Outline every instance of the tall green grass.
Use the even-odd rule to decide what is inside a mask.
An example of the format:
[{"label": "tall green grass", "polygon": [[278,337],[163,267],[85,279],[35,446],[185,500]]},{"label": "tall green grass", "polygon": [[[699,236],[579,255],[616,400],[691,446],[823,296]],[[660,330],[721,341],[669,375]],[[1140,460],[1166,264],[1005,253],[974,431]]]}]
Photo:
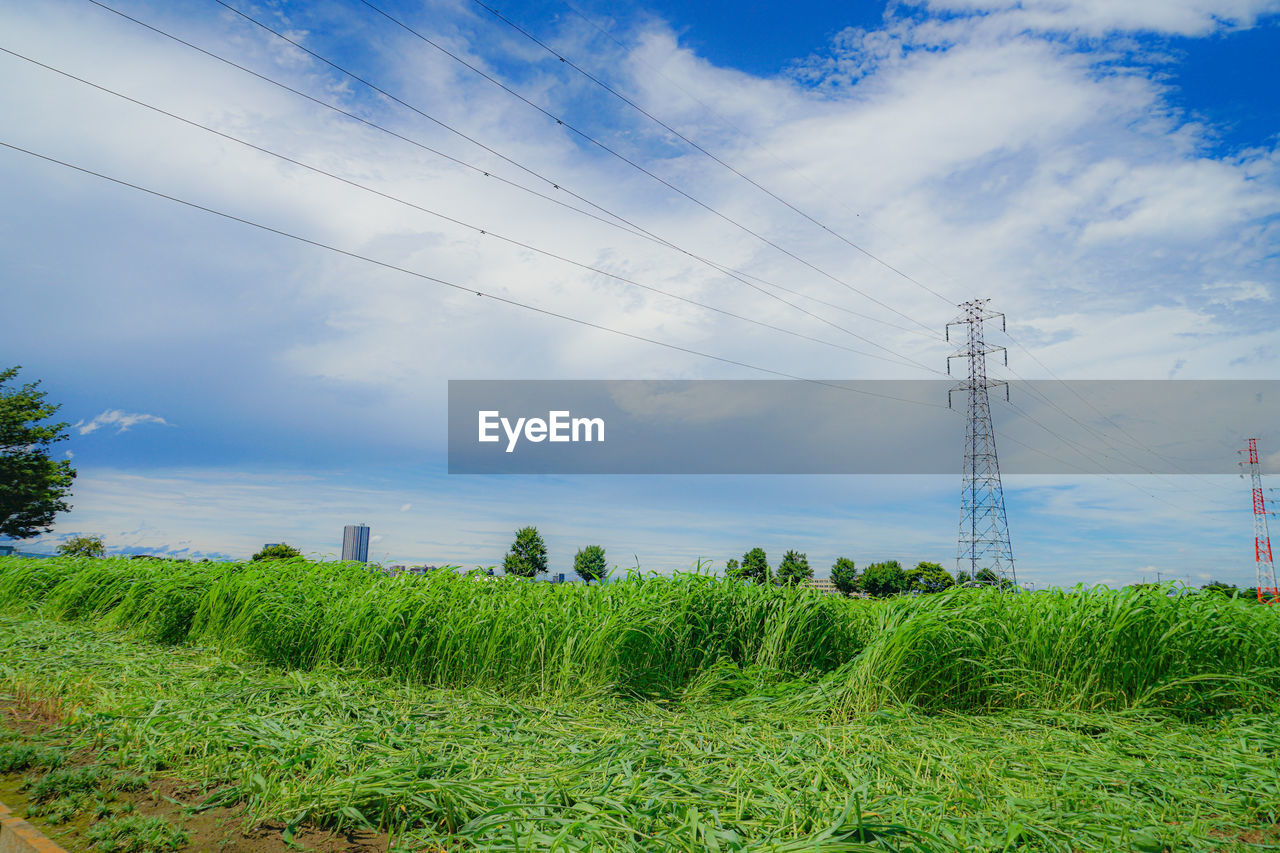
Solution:
[{"label": "tall green grass", "polygon": [[764,587],[692,573],[667,577],[634,575],[605,585],[531,583],[517,578],[481,578],[443,570],[420,576],[386,577],[357,564],[286,561],[243,564],[129,560],[0,558],[0,605],[127,629],[146,639],[172,644],[193,642],[238,649],[287,668],[339,667],[444,687],[483,687],[514,695],[577,695],[600,692],[651,697],[722,698],[750,693],[844,716],[895,703],[936,710],[980,711],[1025,707],[1100,709],[1160,707],[1195,717],[1225,708],[1280,708],[1280,610],[1217,596],[1175,595],[1138,589],[1073,591],[1012,595],[992,590],[958,590],[942,595],[874,601],[848,600],[806,589]]},{"label": "tall green grass", "polygon": [[887,699],[921,708],[977,711],[1025,707],[1091,710],[1162,707],[1190,718],[1225,710],[1280,708],[1280,609],[1167,587],[1163,590],[1127,589],[1062,590],[1013,595],[991,590],[958,590],[943,595],[919,597],[894,610],[865,650],[809,691],[808,702],[848,713],[878,707]]},{"label": "tall green grass", "polygon": [[517,698],[488,691],[435,688],[323,669],[287,671],[207,646],[162,646],[84,624],[60,623],[26,614],[0,613],[0,693],[54,701],[65,713],[62,725],[39,738],[0,731],[0,748],[36,775],[63,754],[95,753],[103,767],[202,786],[207,805],[244,804],[249,822],[278,821],[277,826],[319,825],[341,831],[373,826],[393,835],[392,853],[427,850],[588,853],[853,851],[913,853],[1065,853],[1274,851],[1280,836],[1280,738],[1273,713],[1237,713],[1198,723],[1147,711],[1017,710],[997,714],[939,713],[889,708],[839,721],[752,695],[733,701],[672,703],[613,698]]}]

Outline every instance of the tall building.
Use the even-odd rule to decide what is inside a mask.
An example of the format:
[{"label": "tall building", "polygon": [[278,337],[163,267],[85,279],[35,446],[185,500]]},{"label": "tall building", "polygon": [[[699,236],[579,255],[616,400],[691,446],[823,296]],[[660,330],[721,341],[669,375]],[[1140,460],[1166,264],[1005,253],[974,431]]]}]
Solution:
[{"label": "tall building", "polygon": [[370,528],[366,525],[346,525],[344,529],[342,552],[341,560],[367,562],[370,533]]}]

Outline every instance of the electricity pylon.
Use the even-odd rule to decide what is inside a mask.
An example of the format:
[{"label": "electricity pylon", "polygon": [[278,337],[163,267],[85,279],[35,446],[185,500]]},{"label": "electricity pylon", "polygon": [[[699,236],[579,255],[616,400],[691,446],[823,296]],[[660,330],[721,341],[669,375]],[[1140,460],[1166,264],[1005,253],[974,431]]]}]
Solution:
[{"label": "electricity pylon", "polygon": [[976,299],[961,304],[962,315],[946,326],[947,341],[951,325],[965,326],[966,340],[962,347],[947,359],[947,372],[951,374],[951,358],[965,358],[968,362],[968,377],[948,392],[948,407],[955,391],[967,391],[967,412],[966,439],[962,480],[962,516],[959,529],[956,571],[967,571],[975,581],[981,572],[983,577],[1002,585],[1017,584],[1009,535],[989,400],[989,388],[1003,386],[1008,400],[1008,383],[989,379],[986,372],[986,355],[1000,351],[1007,366],[1007,352],[1003,346],[988,345],[984,338],[984,321],[999,317],[1005,330],[1004,314],[989,310],[989,299]]},{"label": "electricity pylon", "polygon": [[1255,539],[1256,595],[1259,602],[1270,599],[1269,603],[1280,601],[1280,595],[1275,576],[1267,518],[1274,513],[1266,509],[1266,502],[1261,482],[1261,473],[1256,438],[1248,438],[1247,448],[1238,452],[1248,454],[1248,461],[1238,463],[1249,468],[1251,482]]}]

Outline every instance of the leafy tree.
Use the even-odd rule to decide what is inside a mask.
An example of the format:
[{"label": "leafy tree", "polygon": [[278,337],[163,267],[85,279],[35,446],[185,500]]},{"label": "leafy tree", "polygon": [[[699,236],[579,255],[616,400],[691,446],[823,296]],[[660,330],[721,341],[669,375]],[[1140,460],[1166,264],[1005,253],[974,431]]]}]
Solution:
[{"label": "leafy tree", "polygon": [[503,568],[507,574],[528,578],[533,578],[548,571],[547,554],[545,544],[535,527],[530,526],[517,530],[515,540],[504,559]]},{"label": "leafy tree", "polygon": [[1013,587],[1013,582],[996,574],[994,571],[988,568],[984,568],[977,571],[973,578],[974,581],[985,586],[992,586],[1004,590],[1009,589]]},{"label": "leafy tree", "polygon": [[863,590],[872,596],[878,598],[901,593],[907,591],[907,576],[898,561],[894,560],[869,565],[864,571],[861,577],[861,586]]},{"label": "leafy tree", "polygon": [[1229,597],[1237,595],[1239,591],[1235,585],[1231,585],[1221,582],[1213,581],[1202,586],[1202,591],[1223,595]]},{"label": "leafy tree", "polygon": [[265,546],[258,552],[252,556],[251,561],[255,561],[289,559],[303,556],[300,550],[287,544],[282,543]]},{"label": "leafy tree", "polygon": [[757,546],[744,554],[741,566],[741,578],[763,584],[769,583],[772,578],[765,551]]},{"label": "leafy tree", "polygon": [[38,390],[38,381],[7,391],[5,385],[16,376],[18,367],[0,371],[0,534],[14,539],[26,539],[51,529],[56,514],[71,509],[65,501],[76,473],[68,460],[52,460],[49,454],[52,443],[67,439],[67,423],[41,423],[54,415],[61,406],[45,402],[45,393]]},{"label": "leafy tree", "polygon": [[830,577],[837,590],[847,596],[858,588],[859,580],[856,570],[854,561],[844,557],[839,557],[831,567]]},{"label": "leafy tree", "polygon": [[968,573],[962,570],[956,573],[955,578],[955,586],[963,586],[971,582],[972,580]]},{"label": "leafy tree", "polygon": [[104,557],[106,553],[104,542],[100,536],[75,536],[61,543],[57,548],[59,556],[78,557]]},{"label": "leafy tree", "polygon": [[922,561],[914,568],[906,572],[908,591],[916,591],[924,593],[936,593],[941,592],[953,586],[955,582],[951,575],[938,563]]},{"label": "leafy tree", "polygon": [[574,567],[576,572],[585,582],[600,581],[607,573],[605,550],[600,545],[589,545],[577,552],[574,559]]},{"label": "leafy tree", "polygon": [[742,570],[738,559],[731,558],[726,562],[725,571],[726,578],[737,579],[742,579]]},{"label": "leafy tree", "polygon": [[788,549],[778,567],[777,578],[778,585],[795,585],[813,577],[813,572],[808,562],[806,554]]}]

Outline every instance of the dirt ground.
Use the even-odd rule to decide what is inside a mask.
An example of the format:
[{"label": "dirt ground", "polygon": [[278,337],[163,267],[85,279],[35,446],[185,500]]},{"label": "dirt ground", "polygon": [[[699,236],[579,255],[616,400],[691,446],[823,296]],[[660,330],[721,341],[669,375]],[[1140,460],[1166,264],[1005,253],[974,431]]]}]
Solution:
[{"label": "dirt ground", "polygon": [[[213,792],[200,786],[169,778],[156,778],[145,790],[116,792],[117,801],[132,804],[135,813],[148,817],[161,817],[189,833],[189,841],[182,850],[224,853],[282,853],[288,851],[310,850],[319,853],[372,853],[389,850],[389,838],[384,834],[369,832],[337,834],[304,825],[295,832],[292,845],[283,839],[284,824],[268,822],[249,826],[242,806],[217,806],[196,810]],[[29,800],[21,788],[28,771],[0,775],[0,801],[71,853],[95,851],[85,834],[94,822],[92,815],[81,814],[62,824],[51,824],[43,818],[27,816]],[[23,735],[44,736],[60,719],[58,704],[27,697],[13,699],[0,698],[0,727]],[[86,749],[70,754],[68,768],[93,765],[99,757]]]}]

